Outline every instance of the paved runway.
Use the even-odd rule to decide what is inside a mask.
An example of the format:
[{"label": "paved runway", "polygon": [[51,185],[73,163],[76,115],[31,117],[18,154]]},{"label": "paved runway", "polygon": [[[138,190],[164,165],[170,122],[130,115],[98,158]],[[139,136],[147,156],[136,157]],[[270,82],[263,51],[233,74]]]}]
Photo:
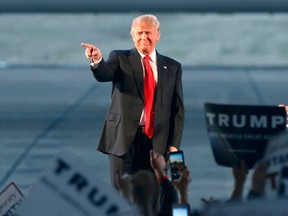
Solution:
[{"label": "paved runway", "polygon": [[[45,169],[56,154],[63,150],[72,151],[94,169],[102,180],[109,181],[109,170],[106,156],[96,151],[96,147],[106,111],[110,101],[111,83],[97,83],[92,76],[88,66],[40,66],[34,65],[22,66],[18,65],[0,68],[0,139],[1,147],[0,156],[1,160],[0,167],[0,187],[7,185],[10,181],[14,181],[24,193],[29,189]],[[199,207],[201,197],[228,198],[233,184],[231,172],[229,168],[217,166],[214,160],[205,128],[203,104],[209,102],[233,104],[276,105],[280,103],[287,103],[288,68],[282,67],[203,67],[191,67],[183,65],[183,73],[184,95],[186,107],[186,122],[182,144],[187,164],[191,172],[192,180],[189,197],[191,206]]]}]

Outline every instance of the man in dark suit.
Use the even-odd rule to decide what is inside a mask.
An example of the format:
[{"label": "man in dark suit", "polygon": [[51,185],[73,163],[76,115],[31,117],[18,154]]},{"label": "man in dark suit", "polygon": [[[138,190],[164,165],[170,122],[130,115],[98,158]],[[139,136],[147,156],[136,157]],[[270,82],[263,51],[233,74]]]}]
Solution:
[{"label": "man in dark suit", "polygon": [[[141,169],[149,169],[153,172],[150,165],[149,156],[149,151],[153,149],[164,156],[170,151],[176,151],[179,149],[184,125],[184,108],[182,82],[182,69],[180,63],[168,57],[162,55],[157,52],[155,48],[157,43],[160,38],[160,24],[157,18],[153,15],[142,15],[133,20],[130,33],[134,42],[135,48],[130,50],[114,50],[109,54],[109,58],[105,61],[102,56],[101,52],[95,45],[84,43],[80,44],[86,48],[85,55],[90,60],[91,69],[96,80],[100,82],[112,81],[112,102],[107,114],[104,126],[98,147],[98,150],[109,155],[111,178],[112,182],[117,189],[119,186],[116,180],[124,173],[132,174]],[[156,85],[154,96],[154,103],[152,112],[154,117],[152,120],[154,127],[149,135],[145,129],[147,120],[144,84],[145,70],[143,57],[149,55],[149,61],[153,74]]]}]

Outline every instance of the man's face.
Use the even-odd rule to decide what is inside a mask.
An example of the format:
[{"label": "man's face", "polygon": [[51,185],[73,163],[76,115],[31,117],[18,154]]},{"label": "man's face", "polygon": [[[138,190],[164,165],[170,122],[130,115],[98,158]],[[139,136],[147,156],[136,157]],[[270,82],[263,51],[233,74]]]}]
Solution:
[{"label": "man's face", "polygon": [[153,24],[149,22],[142,21],[135,24],[134,25],[131,30],[131,35],[134,42],[135,47],[141,52],[146,55],[148,55],[152,53],[152,52],[155,48],[156,44],[158,41],[160,37],[160,33]]}]

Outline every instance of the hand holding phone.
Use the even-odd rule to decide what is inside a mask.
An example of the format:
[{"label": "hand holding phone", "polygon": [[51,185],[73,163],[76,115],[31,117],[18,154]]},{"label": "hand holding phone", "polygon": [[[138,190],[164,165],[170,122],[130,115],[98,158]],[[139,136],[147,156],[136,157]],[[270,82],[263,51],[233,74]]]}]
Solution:
[{"label": "hand holding phone", "polygon": [[180,165],[184,166],[185,164],[184,159],[184,155],[183,151],[179,150],[181,151],[171,152],[169,154],[169,162],[170,166],[171,178],[172,180],[176,180],[179,179],[181,174],[178,168],[179,164]]}]

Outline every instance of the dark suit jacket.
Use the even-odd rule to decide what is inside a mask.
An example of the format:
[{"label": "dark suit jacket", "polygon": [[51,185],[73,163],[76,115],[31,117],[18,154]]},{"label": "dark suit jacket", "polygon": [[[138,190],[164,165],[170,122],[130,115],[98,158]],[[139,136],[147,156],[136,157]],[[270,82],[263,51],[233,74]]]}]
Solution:
[{"label": "dark suit jacket", "polygon": [[[135,48],[131,50],[115,50],[110,53],[107,61],[102,60],[96,69],[91,68],[95,79],[101,82],[112,81],[112,94],[111,96],[112,102],[107,114],[99,144],[97,149],[101,152],[120,156],[127,152],[135,136],[139,123],[144,104],[144,87],[143,68],[141,62],[141,57]],[[155,110],[153,146],[154,150],[166,156],[168,146],[172,146],[179,148],[184,125],[184,110],[182,80],[182,71],[181,64],[172,59],[157,53],[157,60],[158,78]]]}]

